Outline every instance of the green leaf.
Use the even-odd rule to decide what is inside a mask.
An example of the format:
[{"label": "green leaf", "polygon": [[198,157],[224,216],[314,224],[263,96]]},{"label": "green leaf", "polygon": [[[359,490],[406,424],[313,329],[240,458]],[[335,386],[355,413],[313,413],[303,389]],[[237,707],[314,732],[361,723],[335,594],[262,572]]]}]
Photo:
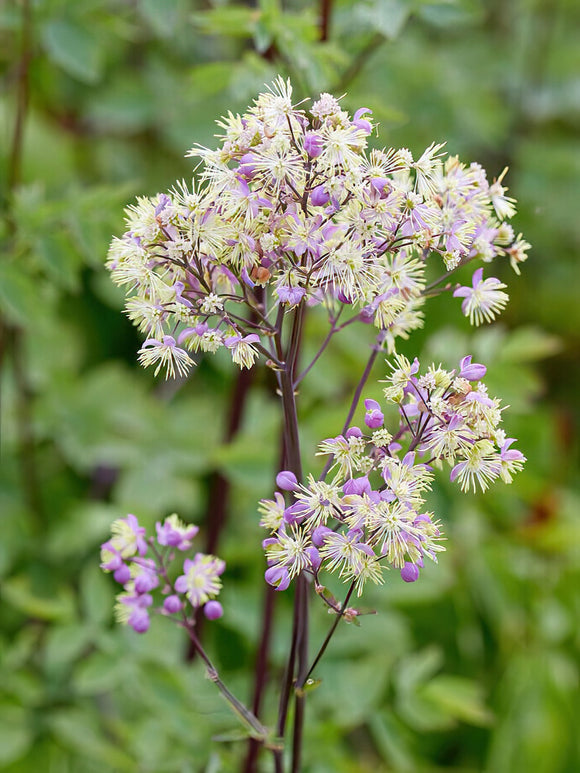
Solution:
[{"label": "green leaf", "polygon": [[538,328],[532,327],[523,327],[511,333],[504,342],[499,353],[500,360],[504,362],[517,363],[536,361],[557,354],[562,348],[562,341],[558,337],[545,332]]},{"label": "green leaf", "polygon": [[47,634],[44,651],[44,661],[46,669],[50,671],[56,671],[61,669],[76,660],[89,644],[91,637],[91,631],[85,624],[76,622],[68,624],[52,626]]},{"label": "green leaf", "polygon": [[121,659],[113,659],[99,652],[94,652],[80,663],[75,672],[73,682],[75,689],[80,693],[86,695],[98,694],[109,691],[122,681],[126,672],[126,666]]},{"label": "green leaf", "polygon": [[150,24],[156,33],[161,37],[170,37],[174,32],[177,24],[180,0],[140,0],[140,9],[143,15]]},{"label": "green leaf", "polygon": [[234,66],[229,62],[207,62],[194,67],[191,73],[191,85],[196,94],[201,97],[205,95],[209,96],[222,93],[228,89],[234,70]]},{"label": "green leaf", "polygon": [[233,6],[214,7],[209,11],[193,13],[192,18],[193,24],[208,34],[222,35],[228,37],[248,37],[253,33],[255,25],[260,16],[260,12],[253,9]]},{"label": "green leaf", "polygon": [[12,263],[0,262],[0,309],[12,323],[23,326],[29,324],[38,316],[39,296],[38,285],[26,272],[24,266]]},{"label": "green leaf", "polygon": [[73,77],[86,83],[93,84],[98,82],[102,74],[103,64],[102,50],[93,36],[83,27],[67,19],[48,21],[42,30],[42,38],[44,46],[50,58],[66,72]]},{"label": "green leaf", "polygon": [[80,580],[80,592],[83,611],[89,621],[98,624],[106,623],[110,620],[112,612],[112,590],[110,582],[96,562],[87,565],[83,571]]},{"label": "green leaf", "polygon": [[42,595],[33,587],[31,577],[27,574],[22,574],[10,578],[4,581],[2,587],[2,598],[27,615],[44,620],[64,620],[71,619],[74,614],[74,598],[69,588],[62,586],[51,595]]},{"label": "green leaf", "polygon": [[79,271],[81,266],[81,257],[71,244],[69,239],[64,233],[47,234],[37,241],[37,253],[43,266],[56,284],[72,291],[78,288]]},{"label": "green leaf", "polygon": [[452,717],[477,726],[488,726],[493,720],[493,714],[485,705],[482,687],[472,680],[457,676],[441,674],[435,677],[419,691],[420,696],[434,704],[438,710]]},{"label": "green leaf", "polygon": [[31,746],[33,739],[32,729],[28,724],[28,716],[26,711],[19,707],[3,703],[0,707],[0,766],[8,765],[23,756]]},{"label": "green leaf", "polygon": [[372,1],[362,2],[356,5],[356,16],[360,22],[391,40],[398,36],[408,19],[411,12],[410,4],[404,0],[370,0]]},{"label": "green leaf", "polygon": [[64,709],[59,711],[53,711],[47,719],[47,723],[53,734],[62,744],[79,754],[84,759],[92,759],[104,764],[110,769],[121,771],[135,771],[135,762],[124,752],[107,741],[105,736],[98,724],[98,719],[87,711],[76,709]]}]

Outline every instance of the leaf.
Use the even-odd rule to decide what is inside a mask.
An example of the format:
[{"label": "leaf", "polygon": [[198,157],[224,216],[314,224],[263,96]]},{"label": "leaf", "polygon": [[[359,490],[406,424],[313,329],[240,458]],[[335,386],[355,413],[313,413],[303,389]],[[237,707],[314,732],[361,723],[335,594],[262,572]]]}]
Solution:
[{"label": "leaf", "polygon": [[50,671],[59,670],[75,661],[89,644],[91,637],[91,632],[84,623],[74,623],[52,626],[47,633],[43,655],[46,669]]},{"label": "leaf", "polygon": [[231,6],[219,6],[207,11],[194,13],[191,17],[193,24],[208,34],[222,35],[226,37],[248,37],[253,33],[255,25],[260,16],[260,12],[254,9]]},{"label": "leaf", "polygon": [[96,624],[101,624],[106,623],[110,620],[112,612],[112,592],[111,585],[107,578],[95,562],[94,564],[90,563],[84,569],[80,579],[80,591],[82,607],[84,613],[89,621]]},{"label": "leaf", "polygon": [[27,574],[23,574],[4,580],[2,587],[2,598],[27,615],[44,620],[63,620],[72,619],[74,612],[74,598],[69,588],[62,586],[55,591],[52,596],[42,595],[32,586],[31,577]]},{"label": "leaf", "polygon": [[6,766],[22,757],[29,749],[33,740],[32,730],[28,723],[28,716],[26,711],[20,707],[4,704],[0,704],[0,765]]},{"label": "leaf", "polygon": [[143,15],[157,34],[161,37],[169,37],[174,33],[177,23],[180,0],[140,0],[140,9]]},{"label": "leaf", "polygon": [[94,652],[80,663],[75,672],[73,682],[74,687],[80,694],[89,695],[103,693],[109,691],[122,681],[126,673],[126,667],[121,659],[113,659],[99,652]]},{"label": "leaf", "polygon": [[30,324],[38,317],[38,284],[26,272],[24,266],[2,261],[0,265],[0,309],[12,323],[23,326]]},{"label": "leaf", "polygon": [[404,0],[373,0],[369,2],[358,3],[356,7],[356,16],[360,22],[391,40],[397,37],[401,31],[409,17],[411,11],[410,4]]},{"label": "leaf", "polygon": [[81,259],[79,254],[74,248],[65,234],[59,232],[52,234],[47,234],[37,241],[37,252],[42,264],[57,285],[72,291],[78,288],[79,272],[81,265]]},{"label": "leaf", "polygon": [[457,676],[441,674],[435,677],[419,691],[420,696],[434,704],[438,710],[455,718],[477,726],[486,726],[491,724],[493,720],[493,713],[485,706],[482,687],[472,680]]},{"label": "leaf", "polygon": [[84,759],[92,759],[104,764],[110,769],[130,772],[135,771],[135,762],[124,752],[107,741],[104,734],[99,727],[97,717],[85,710],[75,709],[65,709],[58,711],[53,711],[46,721],[53,734],[62,744],[76,752]]},{"label": "leaf", "polygon": [[499,357],[502,362],[520,363],[540,360],[558,353],[562,350],[562,343],[561,339],[538,328],[532,327],[523,327],[512,332],[504,342],[499,352]]},{"label": "leaf", "polygon": [[218,94],[224,92],[228,87],[232,78],[234,68],[231,62],[207,62],[194,67],[191,73],[191,85],[196,94],[200,96]]},{"label": "leaf", "polygon": [[50,58],[71,76],[86,83],[93,84],[98,82],[101,76],[103,67],[102,50],[93,36],[83,27],[67,19],[52,20],[43,26],[42,33],[42,39],[46,50]]}]

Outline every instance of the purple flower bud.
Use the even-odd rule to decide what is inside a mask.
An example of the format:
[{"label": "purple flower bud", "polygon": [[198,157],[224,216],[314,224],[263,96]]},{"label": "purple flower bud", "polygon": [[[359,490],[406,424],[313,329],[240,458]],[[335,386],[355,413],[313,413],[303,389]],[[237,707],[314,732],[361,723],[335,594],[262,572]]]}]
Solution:
[{"label": "purple flower bud", "polygon": [[206,603],[203,609],[204,615],[208,620],[215,620],[223,616],[223,609],[221,604],[218,601],[212,600]]},{"label": "purple flower bud", "polygon": [[148,612],[146,610],[139,607],[135,607],[132,612],[127,622],[137,633],[143,633],[147,632],[150,626],[150,620]]},{"label": "purple flower bud", "polygon": [[470,381],[478,381],[484,377],[487,369],[483,364],[475,363],[471,363],[472,357],[473,356],[469,355],[460,360],[460,370],[459,377],[463,378]]},{"label": "purple flower bud", "polygon": [[326,191],[324,185],[319,185],[312,190],[310,194],[310,203],[314,206],[325,206],[330,200],[330,195]]},{"label": "purple flower bud", "polygon": [[145,594],[157,587],[159,583],[159,578],[156,571],[156,566],[149,566],[142,567],[140,572],[135,579],[135,591],[139,594]]},{"label": "purple flower bud", "polygon": [[316,158],[322,153],[323,147],[323,142],[321,136],[313,132],[307,132],[304,137],[304,149],[311,158]]},{"label": "purple flower bud", "polygon": [[365,407],[367,411],[365,418],[365,424],[372,429],[376,429],[382,427],[384,423],[384,416],[377,401],[368,398],[365,402]]},{"label": "purple flower bud", "polygon": [[174,594],[166,597],[163,603],[163,610],[169,614],[174,614],[179,612],[183,608],[183,604],[181,600],[178,595]]},{"label": "purple flower bud", "polygon": [[405,582],[415,582],[419,577],[419,569],[414,563],[406,562],[404,566],[400,571],[401,577]]},{"label": "purple flower bud", "polygon": [[292,491],[298,488],[298,482],[295,474],[290,471],[285,470],[278,473],[276,477],[276,483],[277,487],[283,490],[288,491]]},{"label": "purple flower bud", "polygon": [[363,434],[361,430],[358,426],[352,426],[346,431],[345,436],[346,438],[355,437],[359,438],[363,436]]},{"label": "purple flower bud", "polygon": [[114,577],[115,581],[124,586],[131,578],[131,573],[130,568],[126,564],[122,564],[114,573]]}]

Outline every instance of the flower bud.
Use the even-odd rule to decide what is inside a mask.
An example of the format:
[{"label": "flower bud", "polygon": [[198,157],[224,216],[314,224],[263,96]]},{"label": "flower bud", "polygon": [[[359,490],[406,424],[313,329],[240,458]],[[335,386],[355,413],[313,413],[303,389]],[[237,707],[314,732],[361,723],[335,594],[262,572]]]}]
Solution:
[{"label": "flower bud", "polygon": [[415,582],[419,577],[419,568],[414,564],[409,562],[405,562],[405,564],[400,571],[401,577],[405,582]]},{"label": "flower bud", "polygon": [[204,615],[208,620],[215,620],[220,618],[223,614],[223,609],[221,604],[218,601],[212,600],[206,603],[203,609]]},{"label": "flower bud", "polygon": [[181,600],[178,595],[174,594],[166,597],[163,603],[163,610],[169,614],[174,614],[179,612],[183,608],[183,604]]},{"label": "flower bud", "polygon": [[276,483],[277,487],[285,491],[292,491],[298,488],[298,482],[295,474],[290,471],[285,470],[278,473],[276,477]]},{"label": "flower bud", "polygon": [[322,153],[323,147],[323,142],[321,136],[313,132],[307,132],[304,137],[304,149],[311,158],[316,158]]}]

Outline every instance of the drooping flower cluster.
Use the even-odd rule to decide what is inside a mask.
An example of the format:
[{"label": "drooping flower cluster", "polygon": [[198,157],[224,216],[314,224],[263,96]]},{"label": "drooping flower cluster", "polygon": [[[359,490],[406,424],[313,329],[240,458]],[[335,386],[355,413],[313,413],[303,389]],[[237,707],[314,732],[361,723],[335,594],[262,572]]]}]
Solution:
[{"label": "drooping flower cluster", "polygon": [[[127,210],[127,232],[112,242],[107,263],[114,281],[129,290],[126,312],[146,338],[138,356],[141,363],[171,376],[188,374],[194,353],[227,350],[238,367],[250,368],[259,355],[274,356],[271,340],[277,308],[290,309],[300,304],[350,307],[353,315],[384,330],[386,346],[393,352],[395,340],[421,325],[425,266],[429,254],[438,253],[449,271],[475,258],[487,262],[506,255],[517,272],[529,246],[506,222],[516,210],[502,183],[505,172],[491,185],[479,164],[463,165],[455,156],[443,160],[442,145],[433,144],[415,161],[409,149],[368,150],[368,139],[374,130],[369,109],[361,108],[351,117],[336,98],[324,93],[308,107],[293,104],[291,84],[279,79],[269,92],[260,95],[244,115],[229,115],[217,123],[222,131],[222,145],[214,150],[196,146],[189,155],[201,158],[197,188],[181,183],[168,193],[141,199]],[[463,287],[464,311],[476,323],[493,317],[506,303],[500,282],[479,277],[468,297]]]},{"label": "drooping flower cluster", "polygon": [[431,486],[434,465],[451,464],[451,481],[457,480],[463,491],[480,487],[484,492],[492,480],[500,478],[508,484],[525,463],[525,456],[510,447],[513,443],[499,427],[502,411],[499,400],[490,398],[482,381],[486,368],[464,356],[456,373],[433,365],[421,376],[418,363],[397,354],[384,390],[386,400],[399,406],[401,424],[394,436],[384,426],[385,419],[380,403],[371,399],[365,400],[367,434],[354,425],[343,434],[322,441],[318,453],[329,456],[328,472],[333,474],[331,482],[309,476],[304,486],[287,470],[277,476],[278,491],[273,500],[261,500],[261,525],[272,533],[263,543],[268,564],[265,579],[279,590],[287,589],[292,579],[304,571],[313,575],[319,587],[321,571],[336,573],[347,582],[353,582],[360,596],[367,580],[382,584],[385,568],[397,568],[406,582],[416,581],[426,556],[436,561],[442,537],[439,523],[425,508],[424,494]]},{"label": "drooping flower cluster", "polygon": [[[117,597],[116,616],[119,622],[126,623],[140,634],[149,630],[151,610],[166,615],[180,615],[184,621],[188,621],[188,614],[202,606],[205,617],[211,620],[219,618],[224,613],[221,604],[215,600],[221,589],[220,577],[225,569],[225,562],[211,555],[196,553],[192,559],[184,559],[183,574],[173,581],[170,577],[170,566],[176,558],[176,551],[184,552],[192,549],[192,542],[198,531],[198,526],[184,524],[175,514],[156,524],[156,538],[146,538],[146,529],[140,526],[136,517],[130,513],[126,518],[117,520],[111,525],[112,537],[101,546],[101,568],[107,572],[113,572],[115,579],[124,589]],[[155,608],[152,592],[159,588],[163,600],[161,605]]]}]

